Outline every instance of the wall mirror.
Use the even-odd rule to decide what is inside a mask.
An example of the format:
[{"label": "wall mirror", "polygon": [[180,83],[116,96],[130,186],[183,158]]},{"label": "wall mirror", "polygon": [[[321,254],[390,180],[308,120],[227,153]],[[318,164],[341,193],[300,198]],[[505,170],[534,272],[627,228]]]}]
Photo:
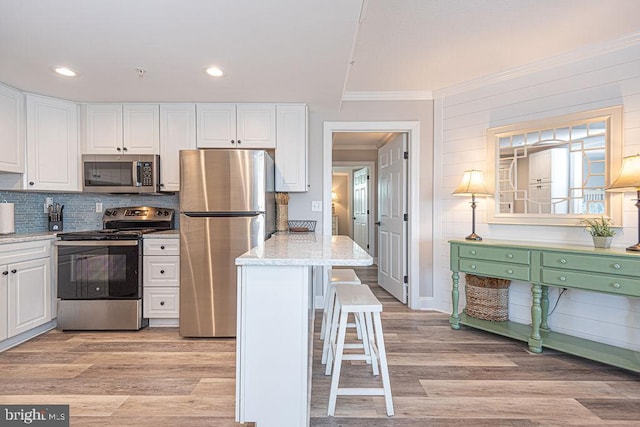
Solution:
[{"label": "wall mirror", "polygon": [[597,216],[611,217],[615,224],[621,224],[621,196],[605,192],[605,188],[617,175],[621,164],[622,152],[622,106],[602,109],[488,129],[488,140],[490,168],[489,179],[493,179],[495,204],[489,208],[488,222],[495,223],[561,225],[579,225],[582,218]]}]

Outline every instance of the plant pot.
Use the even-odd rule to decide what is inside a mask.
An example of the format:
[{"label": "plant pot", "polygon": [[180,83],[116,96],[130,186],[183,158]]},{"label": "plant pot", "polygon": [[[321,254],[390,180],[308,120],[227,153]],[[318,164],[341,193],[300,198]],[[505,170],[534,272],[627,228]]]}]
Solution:
[{"label": "plant pot", "polygon": [[611,244],[613,237],[597,236],[592,236],[594,245],[594,247],[599,248],[609,248]]}]

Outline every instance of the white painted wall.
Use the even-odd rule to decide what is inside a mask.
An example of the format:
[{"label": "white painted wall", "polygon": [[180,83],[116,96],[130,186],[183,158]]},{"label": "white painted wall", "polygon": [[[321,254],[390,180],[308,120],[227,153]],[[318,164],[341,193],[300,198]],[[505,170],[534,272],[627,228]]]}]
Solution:
[{"label": "white painted wall", "polygon": [[[431,224],[432,224],[432,197],[433,131],[433,101],[355,101],[344,102],[340,111],[323,112],[310,110],[309,121],[309,176],[310,184],[309,191],[305,193],[291,193],[288,210],[290,219],[314,219],[318,221],[316,232],[322,234],[322,212],[311,212],[311,200],[322,200],[323,140],[323,126],[325,121],[333,122],[419,121],[421,138],[420,145],[420,164],[425,166],[421,168],[419,176],[411,178],[420,180],[419,217],[415,220],[419,227],[419,235],[413,237],[419,240],[419,297],[426,302],[421,305],[425,308],[433,293]],[[331,209],[331,205],[324,208]]]},{"label": "white painted wall", "polygon": [[[467,199],[450,196],[465,170],[472,168],[487,170],[487,160],[486,128],[623,104],[624,156],[640,152],[640,43],[636,42],[603,49],[589,57],[584,51],[580,57],[560,58],[537,65],[535,71],[528,73],[521,70],[488,78],[483,82],[467,83],[467,90],[451,89],[435,94],[434,177],[434,293],[433,308],[449,312],[451,305],[448,239],[462,239],[470,230],[471,211]],[[569,290],[549,319],[550,327],[557,331],[640,351],[640,299],[613,296]],[[591,245],[590,236],[580,227],[527,226],[487,224],[486,203],[493,203],[493,199],[482,199],[477,210],[477,232],[485,238],[505,239],[526,242],[561,242],[579,245]],[[530,284],[515,283],[511,285],[509,314],[512,321],[530,323]],[[624,232],[615,237],[613,246],[625,247],[636,242],[638,215],[631,194],[625,194],[623,220]],[[550,294],[550,306],[554,306],[558,293],[555,289]]]}]

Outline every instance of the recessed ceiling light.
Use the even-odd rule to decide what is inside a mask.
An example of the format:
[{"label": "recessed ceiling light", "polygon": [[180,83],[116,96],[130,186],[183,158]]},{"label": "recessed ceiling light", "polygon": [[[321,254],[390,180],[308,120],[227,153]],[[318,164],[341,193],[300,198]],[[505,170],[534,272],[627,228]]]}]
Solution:
[{"label": "recessed ceiling light", "polygon": [[64,76],[70,77],[74,77],[77,75],[76,72],[75,72],[69,68],[65,67],[57,67],[53,70],[57,73]]},{"label": "recessed ceiling light", "polygon": [[211,76],[216,77],[220,77],[224,75],[224,71],[220,68],[216,66],[213,66],[206,69],[206,73]]}]

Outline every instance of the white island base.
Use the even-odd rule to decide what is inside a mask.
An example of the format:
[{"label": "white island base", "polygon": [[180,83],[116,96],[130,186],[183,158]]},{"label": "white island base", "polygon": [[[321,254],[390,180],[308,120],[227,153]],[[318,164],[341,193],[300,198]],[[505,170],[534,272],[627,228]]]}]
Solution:
[{"label": "white island base", "polygon": [[238,267],[238,309],[236,383],[236,422],[255,422],[258,427],[301,427],[309,425],[310,411],[314,311],[313,300],[313,266],[364,266],[373,264],[371,256],[346,236],[314,237],[313,241],[302,241],[290,238],[285,234],[268,239],[263,246],[255,248],[235,260]]},{"label": "white island base", "polygon": [[308,426],[311,385],[310,377],[312,356],[313,323],[312,266],[247,266],[239,267],[240,289],[238,320],[241,326],[237,338],[238,358],[236,371],[237,417],[238,422],[258,422],[257,426]]}]

